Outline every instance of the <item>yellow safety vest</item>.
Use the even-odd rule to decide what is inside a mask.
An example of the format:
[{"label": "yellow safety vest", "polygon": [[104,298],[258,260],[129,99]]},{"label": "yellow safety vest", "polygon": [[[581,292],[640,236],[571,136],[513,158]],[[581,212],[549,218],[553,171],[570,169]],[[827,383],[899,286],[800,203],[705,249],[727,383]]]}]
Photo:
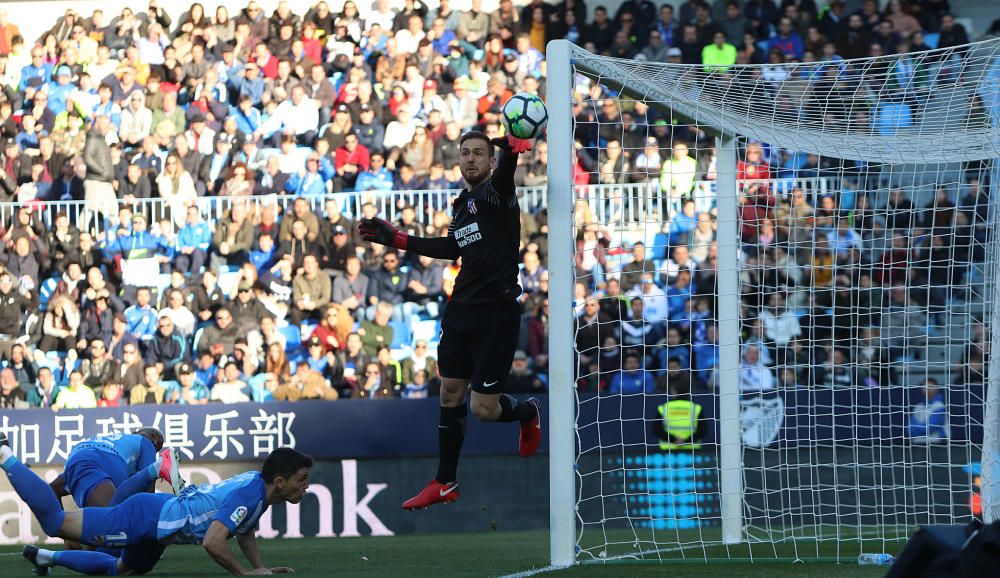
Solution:
[{"label": "yellow safety vest", "polygon": [[[658,411],[662,418],[663,428],[666,433],[673,438],[684,440],[690,440],[697,430],[699,417],[702,409],[702,405],[686,400],[673,400],[658,406]],[[661,441],[660,448],[665,451],[681,449],[694,450],[700,449],[702,445],[695,443],[689,443],[679,444]]]}]

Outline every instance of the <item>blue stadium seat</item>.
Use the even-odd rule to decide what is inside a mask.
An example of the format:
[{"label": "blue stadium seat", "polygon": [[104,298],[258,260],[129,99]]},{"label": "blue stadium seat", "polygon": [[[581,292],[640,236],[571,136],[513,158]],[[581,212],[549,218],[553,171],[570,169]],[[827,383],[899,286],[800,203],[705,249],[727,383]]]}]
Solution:
[{"label": "blue stadium seat", "polygon": [[668,256],[669,234],[662,232],[660,232],[655,234],[653,238],[649,244],[647,244],[648,249],[646,258],[661,261]]},{"label": "blue stadium seat", "polygon": [[310,335],[307,333],[303,333],[299,327],[291,324],[287,324],[277,330],[285,337],[286,343],[285,353],[287,358],[291,361],[297,361],[306,355],[306,351],[302,344],[303,335]]},{"label": "blue stadium seat", "polygon": [[278,331],[285,337],[286,343],[289,347],[297,344],[301,344],[302,340],[302,333],[299,327],[291,324],[287,324],[284,326],[279,328]]},{"label": "blue stadium seat", "polygon": [[392,349],[399,349],[411,343],[411,334],[409,326],[407,323],[400,321],[391,321],[390,325],[393,329],[393,340],[391,346]]}]

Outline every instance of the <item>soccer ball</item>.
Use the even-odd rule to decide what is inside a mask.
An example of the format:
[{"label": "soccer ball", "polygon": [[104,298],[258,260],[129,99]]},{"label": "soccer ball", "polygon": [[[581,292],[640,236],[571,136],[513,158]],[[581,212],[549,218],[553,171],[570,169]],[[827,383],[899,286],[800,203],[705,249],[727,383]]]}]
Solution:
[{"label": "soccer ball", "polygon": [[544,103],[539,97],[529,93],[518,93],[509,99],[504,105],[501,112],[502,122],[508,134],[521,139],[535,139],[544,133],[548,118],[547,110]]}]

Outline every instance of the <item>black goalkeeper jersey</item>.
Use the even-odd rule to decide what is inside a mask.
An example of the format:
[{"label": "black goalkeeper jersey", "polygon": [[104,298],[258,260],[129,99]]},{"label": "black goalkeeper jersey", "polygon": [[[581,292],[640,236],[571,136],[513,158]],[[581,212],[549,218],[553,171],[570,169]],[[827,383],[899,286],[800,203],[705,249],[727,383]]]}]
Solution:
[{"label": "black goalkeeper jersey", "polygon": [[481,304],[513,301],[522,292],[518,284],[520,225],[520,212],[513,178],[517,156],[503,152],[490,178],[470,191],[464,189],[453,205],[453,213],[448,234],[457,244],[462,260],[461,269],[456,279],[452,302],[466,304]]}]

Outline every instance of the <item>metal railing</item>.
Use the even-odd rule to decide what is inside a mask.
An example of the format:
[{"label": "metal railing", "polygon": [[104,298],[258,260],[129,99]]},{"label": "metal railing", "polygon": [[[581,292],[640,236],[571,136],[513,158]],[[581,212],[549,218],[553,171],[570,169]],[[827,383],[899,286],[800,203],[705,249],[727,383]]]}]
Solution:
[{"label": "metal railing", "polygon": [[[649,221],[662,218],[664,211],[674,212],[679,199],[670,199],[661,193],[658,181],[636,183],[578,186],[576,190],[579,199],[586,200],[598,222],[610,225]],[[428,216],[439,210],[451,213],[451,204],[460,191],[455,189],[436,190],[347,192],[304,196],[314,213],[325,214],[327,201],[334,201],[343,215],[354,218],[361,214],[361,206],[371,202],[382,216],[395,220],[402,207],[413,206],[419,216]],[[293,195],[201,197],[195,201],[207,221],[220,220],[235,202],[247,202],[258,205],[275,203],[287,212],[297,197]],[[29,205],[45,227],[51,227],[57,214],[65,212],[73,223],[83,222],[89,212],[86,201],[44,201]],[[811,198],[837,189],[839,179],[828,177],[797,179],[771,179],[768,184],[776,194],[783,195],[796,188],[802,188]],[[143,212],[153,223],[171,215],[171,206],[163,198],[129,200],[134,212]],[[518,193],[522,210],[533,212],[547,207],[547,186],[519,187]],[[696,180],[692,196],[700,212],[710,210],[715,207],[716,182]],[[25,205],[18,203],[0,203],[0,222],[6,225],[12,222],[15,212]],[[108,226],[109,222],[100,222],[96,224],[98,235]]]}]

